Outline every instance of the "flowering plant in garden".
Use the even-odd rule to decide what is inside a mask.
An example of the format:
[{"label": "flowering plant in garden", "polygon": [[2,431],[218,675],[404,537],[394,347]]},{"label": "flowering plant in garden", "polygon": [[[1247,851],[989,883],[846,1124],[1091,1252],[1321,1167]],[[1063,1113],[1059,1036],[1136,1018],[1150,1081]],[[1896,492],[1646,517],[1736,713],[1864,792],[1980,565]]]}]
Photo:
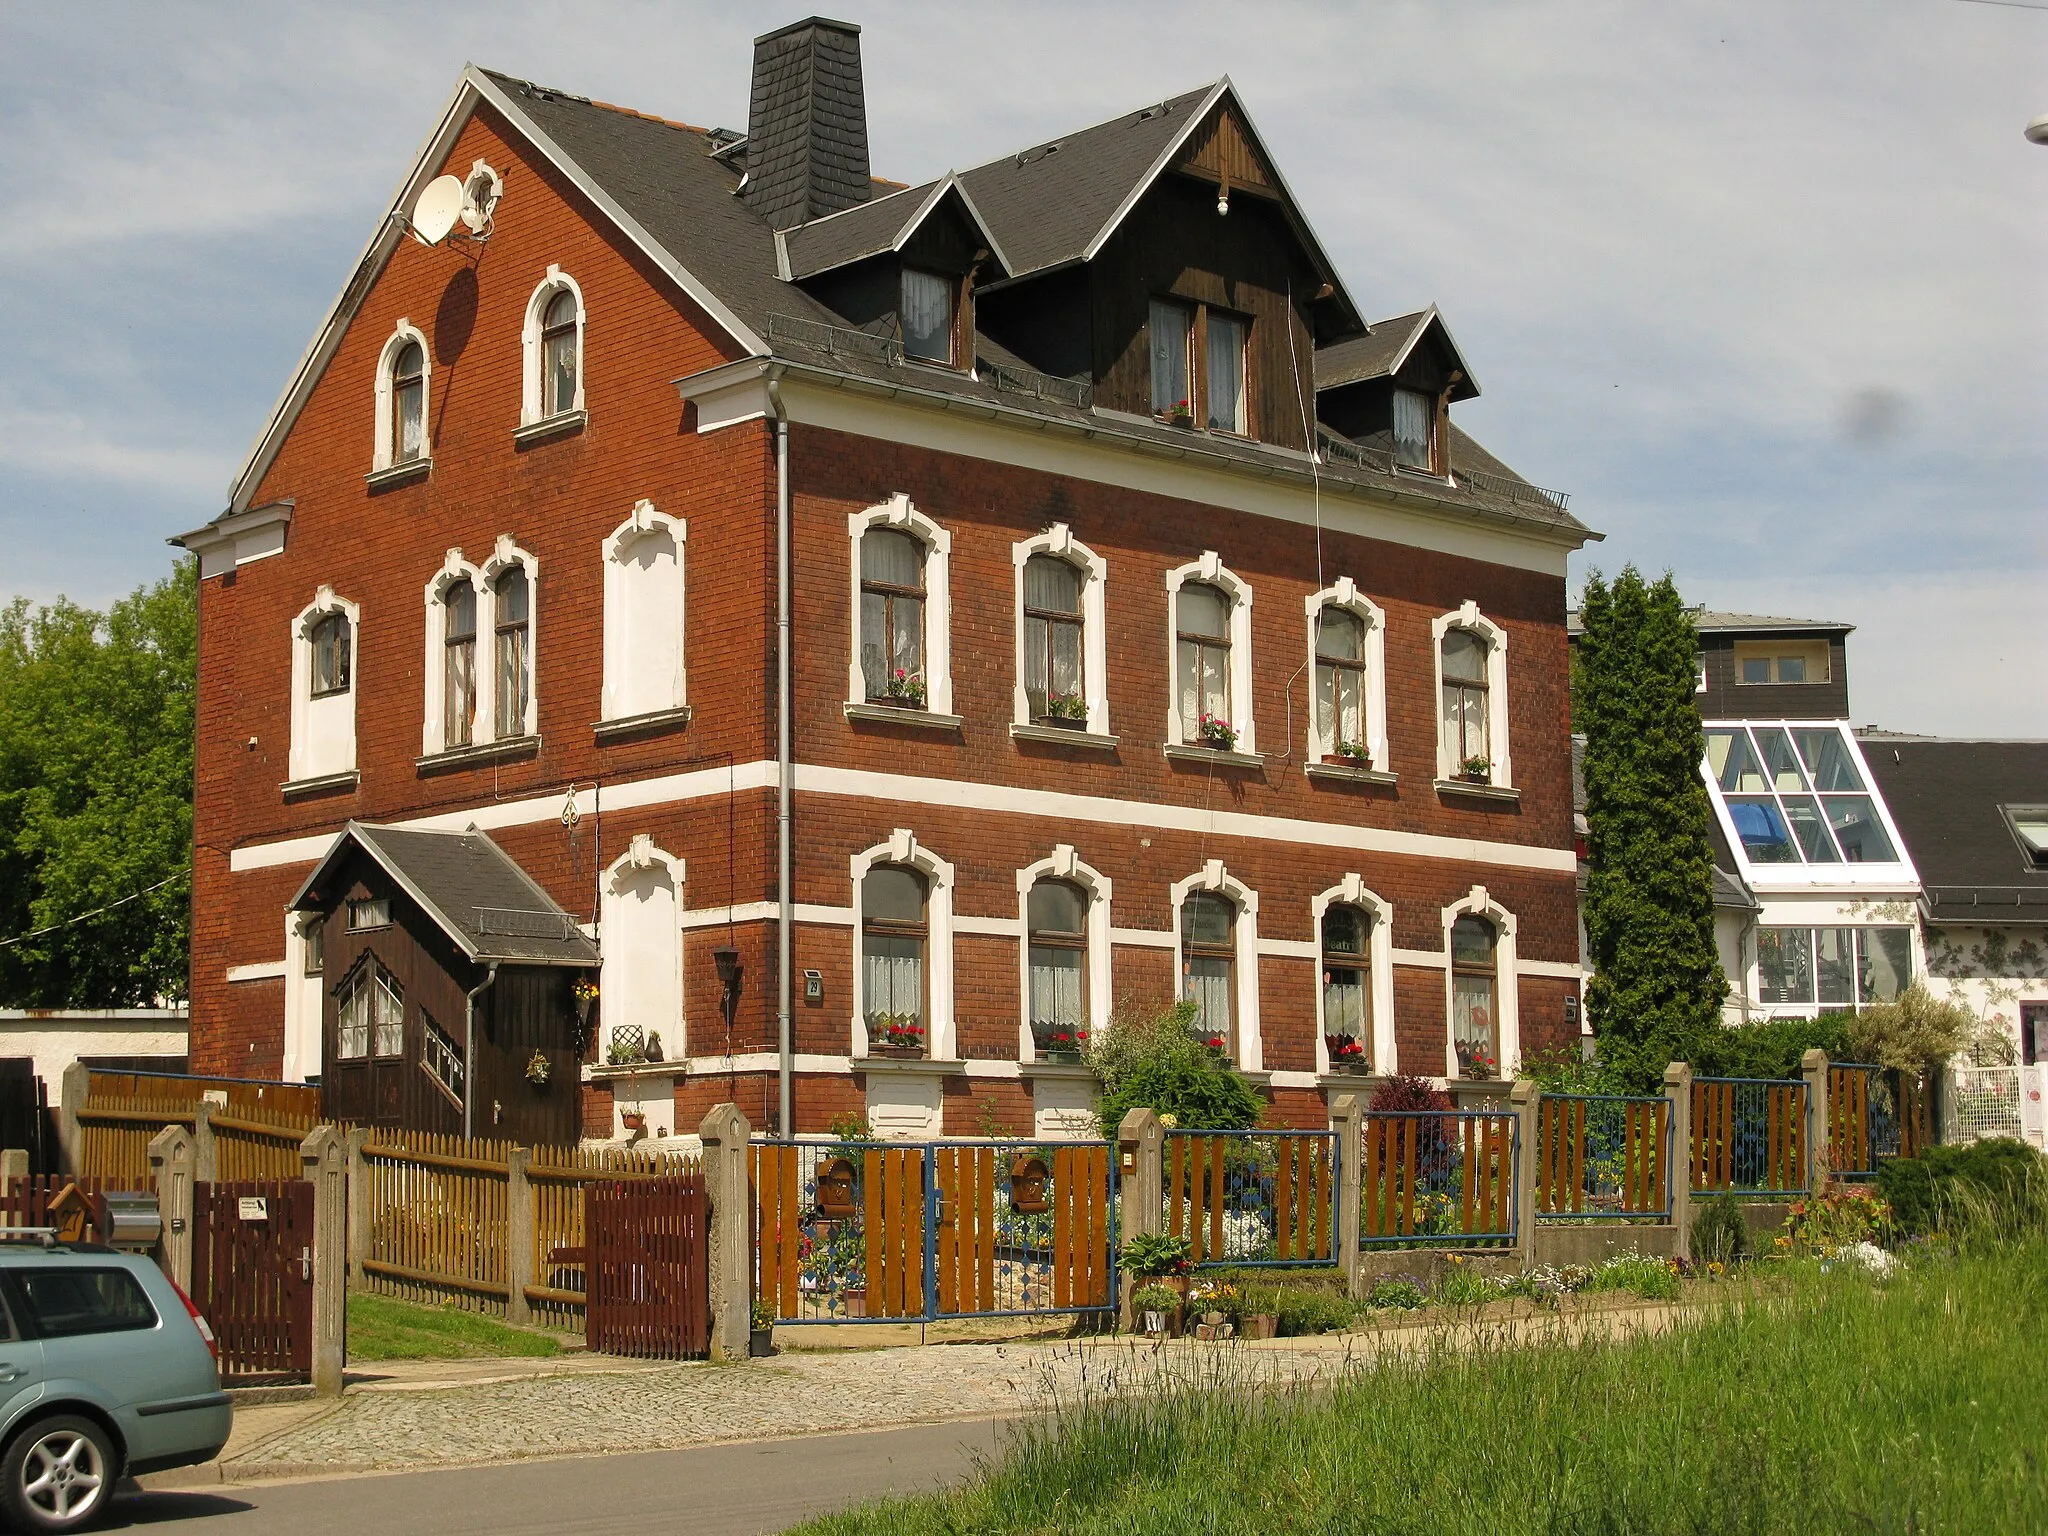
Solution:
[{"label": "flowering plant in garden", "polygon": [[1835,1183],[1824,1187],[1819,1193],[1792,1203],[1777,1245],[1781,1252],[1797,1246],[1829,1252],[1888,1236],[1894,1227],[1891,1207],[1870,1187]]},{"label": "flowering plant in garden", "polygon": [[888,699],[917,708],[925,707],[927,698],[926,683],[921,675],[912,673],[905,669],[897,668],[887,682],[885,692]]},{"label": "flowering plant in garden", "polygon": [[1204,712],[1198,717],[1197,732],[1203,744],[1223,750],[1233,750],[1239,734],[1226,720],[1218,716]]},{"label": "flowering plant in garden", "polygon": [[1047,714],[1054,719],[1084,721],[1088,712],[1086,699],[1080,692],[1050,694],[1047,703]]}]

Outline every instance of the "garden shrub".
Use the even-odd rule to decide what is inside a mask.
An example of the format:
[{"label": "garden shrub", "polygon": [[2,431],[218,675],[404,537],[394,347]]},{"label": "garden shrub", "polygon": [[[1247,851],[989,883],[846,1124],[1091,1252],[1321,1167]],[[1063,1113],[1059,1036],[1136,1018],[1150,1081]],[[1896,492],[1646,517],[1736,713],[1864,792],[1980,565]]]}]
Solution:
[{"label": "garden shrub", "polygon": [[1705,1203],[1693,1222],[1691,1237],[1692,1257],[1701,1266],[1716,1263],[1726,1269],[1749,1254],[1749,1233],[1740,1202],[1734,1196],[1725,1194]]},{"label": "garden shrub", "polygon": [[1857,1020],[1853,1013],[1833,1013],[1814,1018],[1785,1017],[1757,1020],[1708,1032],[1691,1052],[1694,1076],[1757,1078],[1786,1080],[1799,1078],[1804,1052],[1818,1047],[1833,1061],[1858,1061],[1851,1034]]},{"label": "garden shrub", "polygon": [[1375,1282],[1365,1298],[1365,1306],[1376,1309],[1413,1310],[1424,1306],[1427,1298],[1421,1285],[1410,1279],[1399,1277],[1388,1277]]},{"label": "garden shrub", "polygon": [[1303,1290],[1289,1287],[1279,1288],[1256,1300],[1252,1310],[1277,1314],[1279,1335],[1284,1336],[1308,1336],[1340,1331],[1350,1326],[1355,1318],[1355,1309],[1347,1300],[1323,1291]]},{"label": "garden shrub", "polygon": [[1386,1078],[1376,1089],[1368,1106],[1370,1112],[1400,1112],[1407,1111],[1452,1110],[1455,1106],[1450,1094],[1436,1088],[1427,1078],[1413,1075],[1396,1075]]},{"label": "garden shrub", "polygon": [[1186,1237],[1163,1233],[1136,1233],[1125,1240],[1120,1255],[1120,1266],[1125,1272],[1141,1278],[1186,1273],[1191,1267],[1191,1245]]},{"label": "garden shrub", "polygon": [[1798,1246],[1826,1251],[1889,1238],[1895,1230],[1891,1210],[1879,1191],[1866,1185],[1833,1184],[1817,1194],[1792,1203],[1778,1247]]},{"label": "garden shrub", "polygon": [[1182,1129],[1247,1130],[1259,1124],[1267,1107],[1264,1099],[1244,1079],[1191,1034],[1195,1005],[1185,1000],[1152,1014],[1120,1009],[1107,1026],[1090,1039],[1084,1058],[1100,1085],[1095,1108],[1103,1135],[1114,1138],[1125,1114],[1133,1108],[1151,1108]]},{"label": "garden shrub", "polygon": [[1966,1144],[1929,1146],[1915,1157],[1890,1160],[1880,1167],[1876,1188],[1891,1208],[1893,1222],[1902,1234],[1924,1237],[1941,1226],[1943,1198],[1953,1199],[1955,1184],[1966,1183],[1997,1200],[2023,1198],[2028,1187],[2042,1176],[2043,1157],[2024,1143],[2011,1138],[1989,1138]]}]

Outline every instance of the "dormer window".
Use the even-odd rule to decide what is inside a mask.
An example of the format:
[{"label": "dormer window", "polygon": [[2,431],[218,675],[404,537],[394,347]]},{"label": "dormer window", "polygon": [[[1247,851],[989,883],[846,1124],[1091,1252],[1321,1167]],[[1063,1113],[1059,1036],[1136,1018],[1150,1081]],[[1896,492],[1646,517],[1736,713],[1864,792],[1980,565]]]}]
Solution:
[{"label": "dormer window", "polygon": [[1169,299],[1153,299],[1149,312],[1149,345],[1152,411],[1186,426],[1191,420],[1217,431],[1246,436],[1250,433],[1246,348],[1249,326],[1244,318],[1225,314],[1204,304],[1192,305]]},{"label": "dormer window", "polygon": [[1432,396],[1417,390],[1397,388],[1393,396],[1393,435],[1396,461],[1402,467],[1430,473],[1437,473],[1438,465],[1436,422],[1437,418],[1436,403]]},{"label": "dormer window", "polygon": [[954,362],[955,279],[908,267],[901,274],[900,324],[905,355],[913,359],[950,365]]},{"label": "dormer window", "polygon": [[1192,412],[1189,359],[1192,313],[1190,306],[1156,298],[1151,302],[1149,322],[1150,338],[1151,400],[1154,413],[1169,416]]}]

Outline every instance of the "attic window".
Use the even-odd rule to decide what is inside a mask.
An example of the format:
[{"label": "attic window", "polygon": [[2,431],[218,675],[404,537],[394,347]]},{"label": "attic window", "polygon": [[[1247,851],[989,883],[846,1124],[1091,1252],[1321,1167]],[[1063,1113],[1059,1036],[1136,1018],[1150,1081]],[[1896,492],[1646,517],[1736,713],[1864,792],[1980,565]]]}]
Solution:
[{"label": "attic window", "polygon": [[2014,834],[2034,866],[2048,868],[2048,805],[2003,805],[2001,810]]},{"label": "attic window", "polygon": [[363,931],[387,927],[391,924],[389,899],[377,898],[349,901],[347,911],[347,926],[350,931]]},{"label": "attic window", "polygon": [[1433,397],[1420,391],[1396,388],[1393,399],[1393,433],[1396,461],[1402,467],[1433,473],[1439,465],[1436,450],[1436,403]]},{"label": "attic window", "polygon": [[951,278],[907,267],[902,271],[900,316],[904,351],[909,358],[950,365],[953,361],[955,285]]}]

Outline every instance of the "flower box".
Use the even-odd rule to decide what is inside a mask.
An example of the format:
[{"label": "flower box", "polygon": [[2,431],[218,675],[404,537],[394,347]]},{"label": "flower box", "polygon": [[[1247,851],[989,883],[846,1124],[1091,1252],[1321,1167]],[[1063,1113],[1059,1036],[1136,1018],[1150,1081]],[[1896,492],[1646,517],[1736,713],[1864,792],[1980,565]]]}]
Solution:
[{"label": "flower box", "polygon": [[922,1058],[925,1054],[925,1049],[922,1043],[891,1043],[884,1041],[870,1040],[868,1055],[910,1059]]},{"label": "flower box", "polygon": [[1083,1058],[1081,1049],[1073,1047],[1057,1047],[1039,1046],[1036,1053],[1039,1060],[1049,1064],[1080,1064]]}]

